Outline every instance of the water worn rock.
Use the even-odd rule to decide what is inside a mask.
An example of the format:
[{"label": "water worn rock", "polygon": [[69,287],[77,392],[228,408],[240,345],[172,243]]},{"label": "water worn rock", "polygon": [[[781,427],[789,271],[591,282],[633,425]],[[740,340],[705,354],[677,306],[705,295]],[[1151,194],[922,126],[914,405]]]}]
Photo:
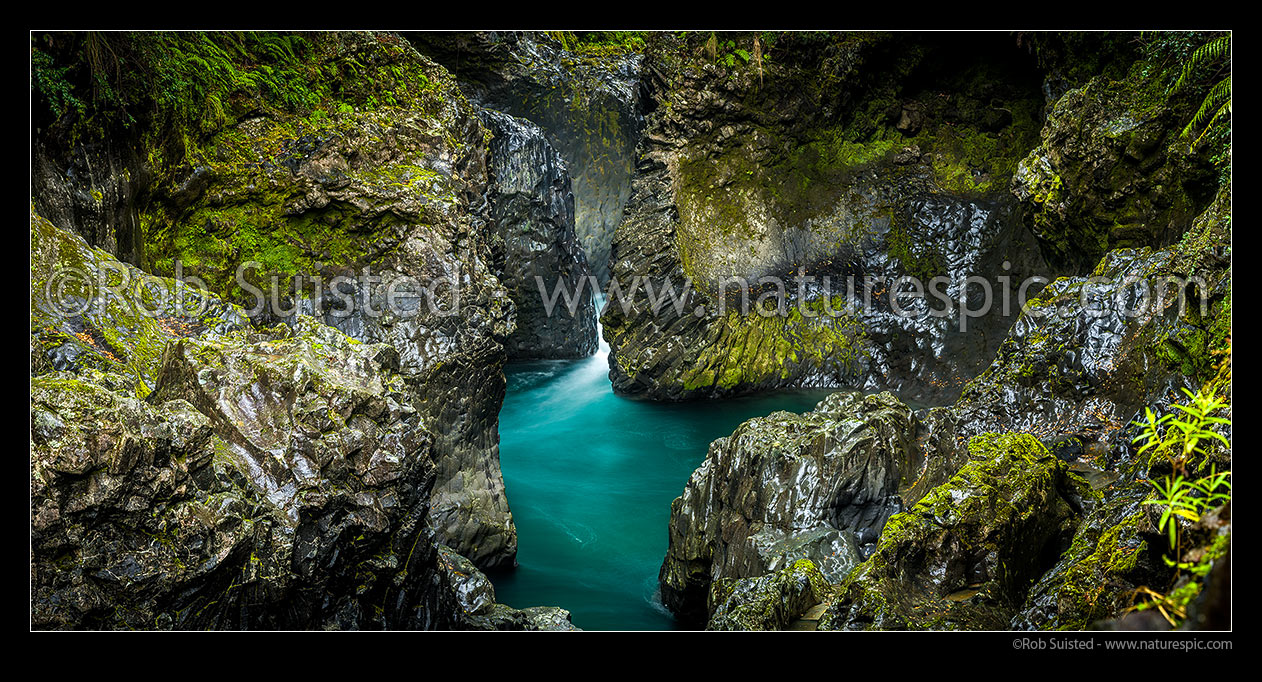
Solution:
[{"label": "water worn rock", "polygon": [[663,603],[684,621],[703,622],[707,615],[707,597],[711,585],[718,579],[754,577],[791,564],[798,559],[810,559],[829,580],[840,581],[859,559],[858,545],[875,541],[886,519],[899,509],[898,491],[904,476],[916,470],[909,458],[913,427],[911,410],[889,394],[866,396],[837,392],[803,415],[780,412],[744,423],[729,437],[717,439],[679,498],[672,502],[668,551],[659,576]]},{"label": "water worn rock", "polygon": [[596,312],[593,297],[596,291],[583,249],[576,240],[574,222],[574,198],[566,165],[538,127],[525,120],[489,110],[480,114],[493,136],[488,150],[490,215],[504,244],[504,264],[501,279],[516,307],[516,329],[504,344],[510,358],[573,358],[589,356],[597,350]]},{"label": "water worn rock", "polygon": [[[197,143],[178,155],[161,157],[159,179],[141,216],[147,227],[147,263],[155,272],[173,274],[177,261],[222,297],[241,303],[260,321],[286,321],[298,314],[309,314],[365,343],[385,343],[398,350],[399,370],[413,388],[416,405],[433,423],[438,466],[430,522],[441,539],[482,566],[513,566],[517,538],[498,465],[498,412],[503,396],[504,342],[513,330],[513,305],[495,270],[502,257],[488,227],[486,130],[447,72],[395,34],[348,32],[316,35],[310,65],[326,75],[316,83],[336,99],[317,112],[280,108],[259,94],[258,109],[189,138]],[[238,267],[255,262],[238,277]]]},{"label": "water worn rock", "polygon": [[720,579],[712,585],[710,595],[710,618],[706,626],[706,630],[782,630],[808,609],[821,601],[828,590],[828,585],[820,571],[808,560],[802,559],[783,569],[756,578]]},{"label": "water worn rock", "polygon": [[[613,279],[620,287],[601,317],[610,353],[611,378],[618,392],[656,399],[713,397],[789,387],[846,387],[893,391],[908,401],[946,403],[989,361],[1017,310],[998,305],[1025,276],[1046,271],[1036,245],[1013,212],[1006,180],[1036,134],[1037,88],[1020,68],[965,83],[950,75],[934,87],[952,92],[949,105],[937,91],[920,94],[925,80],[938,80],[938,60],[972,70],[1003,62],[996,55],[886,35],[777,37],[774,62],[720,60],[689,41],[661,46],[662,82],[650,81],[654,107],[640,149],[630,198],[613,244]],[[903,135],[891,129],[903,107],[899,89],[917,93],[923,125]],[[987,316],[929,315],[948,304],[980,311],[985,290],[965,279],[984,277],[996,304]],[[903,275],[920,279],[921,295],[889,301],[896,282]],[[763,48],[757,34],[735,34],[729,46],[749,54]],[[992,121],[996,100],[1015,115]],[[939,275],[947,280],[930,299],[930,280]]]},{"label": "water worn rock", "polygon": [[81,145],[68,152],[42,140],[34,142],[32,157],[32,196],[38,213],[58,225],[71,226],[92,245],[126,262],[141,263],[144,246],[137,207],[138,199],[146,190],[150,181],[149,172],[140,153],[140,146],[120,137],[106,140],[98,144]]},{"label": "water worn rock", "polygon": [[144,403],[63,374],[36,377],[32,403],[32,488],[34,621],[37,627],[138,628],[425,628],[437,622],[425,578],[433,563],[433,547],[425,521],[434,474],[432,437],[397,371],[397,354],[387,346],[359,344],[336,331],[303,317],[295,331],[287,327],[179,340],[167,346],[154,391]]},{"label": "water worn rock", "polygon": [[494,588],[489,579],[468,560],[445,546],[438,546],[438,571],[434,574],[443,603],[442,612],[449,614],[450,621],[443,624],[445,629],[480,630],[578,630],[571,624],[569,612],[556,607],[532,607],[525,609],[515,609],[495,602]]},{"label": "water worn rock", "polygon": [[530,120],[541,127],[570,170],[575,198],[575,229],[594,274],[602,284],[608,280],[610,244],[629,194],[635,146],[642,128],[640,80],[642,57],[633,50],[604,45],[590,47],[581,42],[568,44],[549,34],[526,32],[412,33],[406,35],[420,50],[448,68],[471,99],[484,106]]},{"label": "water worn rock", "polygon": [[1030,435],[985,435],[974,438],[969,444],[971,459],[945,484],[937,488],[910,509],[889,519],[875,553],[848,577],[820,621],[819,629],[1003,629],[1020,605],[1030,584],[1053,563],[1075,528],[1090,488],[1070,475],[1066,466]]},{"label": "water worn rock", "polygon": [[184,286],[174,280],[152,276],[114,258],[103,249],[91,247],[83,237],[56,226],[40,214],[30,214],[31,313],[31,349],[32,377],[52,371],[95,374],[97,382],[142,399],[153,389],[165,345],[174,340],[204,333],[221,334],[249,324],[243,310],[191,286]]}]

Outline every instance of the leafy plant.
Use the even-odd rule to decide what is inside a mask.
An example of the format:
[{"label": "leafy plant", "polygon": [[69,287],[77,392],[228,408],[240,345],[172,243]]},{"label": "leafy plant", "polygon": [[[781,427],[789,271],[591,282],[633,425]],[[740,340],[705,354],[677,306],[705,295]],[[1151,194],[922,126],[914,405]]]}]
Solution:
[{"label": "leafy plant", "polygon": [[1230,449],[1230,443],[1223,435],[1211,429],[1214,424],[1231,424],[1229,419],[1213,416],[1216,412],[1230,407],[1225,401],[1212,394],[1207,394],[1203,391],[1194,393],[1184,387],[1183,392],[1189,399],[1188,404],[1176,404],[1172,406],[1184,414],[1170,413],[1158,418],[1151,408],[1147,408],[1142,433],[1134,439],[1135,443],[1143,442],[1139,455],[1151,450],[1166,457],[1176,471],[1182,473],[1187,465],[1199,458],[1199,468],[1203,468],[1207,459],[1203,443],[1217,440]]},{"label": "leafy plant", "polygon": [[1163,507],[1158,529],[1168,531],[1170,547],[1177,550],[1178,542],[1176,517],[1184,518],[1194,523],[1199,521],[1201,517],[1206,511],[1230,500],[1231,484],[1229,480],[1230,471],[1219,473],[1215,470],[1207,477],[1191,482],[1181,475],[1173,475],[1164,481],[1149,481],[1161,497],[1155,499],[1145,500],[1142,504],[1157,505]]},{"label": "leafy plant", "polygon": [[[1203,130],[1190,145],[1194,150],[1205,136],[1224,115],[1231,116],[1231,76],[1229,75],[1214,84],[1206,95],[1197,111],[1181,133],[1181,137],[1188,137],[1197,129]],[[1186,62],[1179,78],[1174,87],[1177,91],[1197,80],[1196,74],[1206,66],[1225,61],[1224,67],[1230,68],[1231,56],[1231,41],[1230,34],[1213,38],[1196,50]]]},{"label": "leafy plant", "polygon": [[1158,529],[1167,532],[1170,548],[1174,553],[1174,559],[1166,558],[1167,565],[1176,566],[1181,555],[1178,518],[1196,523],[1206,511],[1230,500],[1230,471],[1220,472],[1211,464],[1209,476],[1193,477],[1188,470],[1202,471],[1209,460],[1206,444],[1220,442],[1230,449],[1230,441],[1212,428],[1216,425],[1230,425],[1230,419],[1214,415],[1229,408],[1229,404],[1210,391],[1204,390],[1194,393],[1184,388],[1188,403],[1173,405],[1177,411],[1158,418],[1151,408],[1147,408],[1141,434],[1134,439],[1134,443],[1142,443],[1139,454],[1152,451],[1165,457],[1171,466],[1171,473],[1162,480],[1149,480],[1158,496],[1142,503],[1162,507]]}]

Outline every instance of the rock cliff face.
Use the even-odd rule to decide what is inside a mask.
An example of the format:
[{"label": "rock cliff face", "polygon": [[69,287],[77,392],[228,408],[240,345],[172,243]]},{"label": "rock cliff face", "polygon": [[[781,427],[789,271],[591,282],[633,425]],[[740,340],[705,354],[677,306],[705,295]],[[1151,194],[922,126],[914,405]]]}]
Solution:
[{"label": "rock cliff face", "polygon": [[1097,77],[1059,97],[1050,108],[1039,145],[1020,164],[1012,182],[1013,193],[1027,208],[1025,218],[1051,258],[1079,270],[1090,269],[1108,250],[1123,247],[1161,246],[1185,232],[1213,190],[1213,179],[1202,159],[1177,138],[1179,109],[1171,105],[1152,81],[1128,84]]},{"label": "rock cliff face", "polygon": [[166,308],[153,315],[154,292],[175,289],[174,281],[148,276],[146,290],[118,286],[105,305],[77,314],[65,306],[92,302],[91,291],[58,287],[69,267],[89,277],[78,284],[121,273],[140,274],[38,216],[33,216],[32,435],[32,621],[36,628],[223,629],[293,628],[420,629],[457,626],[483,629],[565,627],[569,616],[557,610],[516,611],[491,604],[495,619],[463,622],[453,587],[439,578],[455,554],[446,548],[442,564],[429,516],[436,473],[436,430],[400,369],[399,353],[385,344],[363,344],[307,316],[260,331],[242,323],[241,310],[212,297],[195,300],[202,309]]},{"label": "rock cliff face", "polygon": [[643,126],[640,100],[641,56],[630,50],[591,48],[579,42],[568,44],[546,34],[511,32],[478,33],[415,33],[407,35],[420,50],[448,68],[471,99],[486,107],[525,118],[539,125],[566,163],[573,178],[575,230],[593,271],[602,284],[608,281],[610,244],[630,192],[634,150]]},{"label": "rock cliff face", "polygon": [[[1175,574],[1151,481],[1164,479],[1172,464],[1135,444],[1147,407],[1159,415],[1176,413],[1185,389],[1230,398],[1230,310],[1230,191],[1205,195],[1206,151],[1191,153],[1173,134],[1188,109],[1175,96],[1136,114],[1151,84],[1134,78],[1121,83],[1092,72],[1079,85],[1048,89],[1051,104],[1041,140],[1016,169],[1010,187],[1049,261],[1080,273],[1055,278],[1024,305],[985,369],[964,385],[952,405],[908,412],[904,461],[878,542],[841,578],[829,575],[819,629],[1036,629],[1170,625],[1162,617],[1118,619],[1141,587],[1161,586],[1163,605],[1191,625],[1222,617],[1222,593],[1229,588],[1230,506],[1210,511],[1198,523],[1180,522],[1180,560],[1196,574]],[[671,511],[671,545],[662,571],[663,601],[694,622],[718,615],[713,598],[704,613],[695,598],[684,608],[676,584],[713,585],[710,556],[689,548],[726,547],[752,535],[739,521],[783,510],[778,480],[758,476],[760,461],[773,456],[791,462],[817,446],[783,437],[749,442],[735,471],[721,464],[729,442],[757,427],[752,421],[717,443]],[[639,213],[633,196],[626,235],[648,235],[634,220],[659,231],[654,237],[628,239],[627,267],[648,262],[682,276],[682,261],[659,247],[683,229],[685,213],[664,202]],[[830,412],[827,402],[802,418],[822,432],[847,431],[852,420],[875,427],[882,421],[854,405]],[[730,514],[731,501],[696,495],[697,483],[717,476],[742,493],[742,515]],[[643,177],[656,173],[657,196],[679,196],[667,150],[659,152]],[[798,499],[811,499],[845,476],[803,477],[792,485]],[[666,353],[687,355],[687,345],[676,342],[658,345],[651,376],[671,375]],[[771,568],[750,562],[720,579],[771,580]],[[1204,468],[1229,469],[1230,450],[1216,443],[1205,450]],[[904,106],[900,127],[923,125],[924,108]],[[729,519],[718,543],[697,519]],[[868,481],[870,496],[891,489]],[[737,483],[746,477],[762,482],[746,490]],[[606,313],[607,329],[620,313],[611,307]],[[1216,433],[1230,438],[1230,426],[1217,425]],[[1114,229],[1133,217],[1135,230]],[[727,260],[704,258],[709,268]],[[1063,172],[1075,180],[1048,180]]]},{"label": "rock cliff face", "polygon": [[527,121],[493,111],[483,111],[483,119],[493,136],[487,153],[491,181],[488,196],[491,206],[491,217],[504,244],[503,282],[515,304],[517,328],[505,343],[509,358],[583,358],[597,351],[595,298],[596,290],[583,249],[576,240],[574,225],[574,196],[570,189],[570,177],[562,159],[547,141],[541,129]]},{"label": "rock cliff face", "polygon": [[841,580],[861,559],[860,546],[875,541],[889,516],[900,509],[898,491],[904,476],[917,470],[910,445],[914,434],[911,411],[888,394],[866,397],[838,392],[825,400],[813,411],[800,416],[783,412],[745,422],[731,437],[714,441],[703,465],[692,476],[682,496],[672,503],[668,553],[660,574],[663,603],[684,620],[705,621],[710,586],[719,579],[755,577],[791,564],[798,559],[811,559],[831,581]]},{"label": "rock cliff face", "polygon": [[[987,277],[995,301],[1016,291],[1011,284],[1046,269],[1035,243],[1016,217],[1006,185],[1017,162],[1033,142],[1040,96],[1030,72],[987,73],[1003,56],[882,36],[817,37],[785,36],[767,47],[754,35],[737,35],[732,48],[766,50],[774,59],[748,64],[707,55],[707,47],[687,42],[663,48],[661,81],[649,81],[654,104],[638,154],[633,191],[613,245],[613,278],[630,300],[606,307],[602,321],[610,349],[611,379],[619,392],[658,399],[713,397],[795,386],[887,388],[917,402],[950,402],[968,379],[986,366],[1016,311],[962,320],[959,312],[931,316],[943,303],[905,298],[892,307],[889,294],[902,275],[920,279],[923,295],[935,276],[946,277],[940,297],[979,310],[983,288],[964,284],[967,276]],[[958,67],[954,76],[939,79],[940,60]],[[679,305],[659,294],[664,288],[678,293]],[[958,73],[980,74],[971,82]]]},{"label": "rock cliff face", "polygon": [[[1134,441],[1145,407],[1169,414],[1181,388],[1230,393],[1210,354],[1227,343],[1230,327],[1229,264],[1219,257],[1228,237],[1229,194],[1225,192],[1196,221],[1181,244],[1160,251],[1118,249],[1102,260],[1093,278],[1066,277],[1054,281],[1030,303],[1010,332],[992,366],[970,383],[956,405],[912,412],[891,396],[881,396],[882,410],[871,410],[876,398],[836,393],[809,414],[752,420],[716,444],[672,508],[671,542],[661,574],[663,601],[684,618],[699,622],[709,616],[697,598],[719,578],[755,578],[777,568],[761,561],[754,520],[794,518],[777,546],[805,546],[801,555],[826,568],[834,547],[813,551],[809,501],[824,499],[834,487],[853,481],[857,498],[884,499],[887,512],[876,526],[877,546],[825,575],[831,583],[819,629],[1085,628],[1122,612],[1137,587],[1169,583],[1174,571],[1161,560],[1168,544],[1160,529],[1148,479],[1169,470],[1163,458],[1138,454]],[[895,452],[888,479],[851,478],[817,458],[822,443],[837,442],[836,452],[848,451],[843,434],[853,434],[854,452]],[[1214,521],[1190,534],[1197,549],[1186,551],[1191,563],[1223,558],[1231,523]],[[1168,277],[1202,282],[1206,313],[1200,313],[1200,295],[1190,295],[1181,315],[1175,285],[1158,305],[1155,291]],[[1222,471],[1230,466],[1230,452],[1211,448],[1210,460]],[[810,462],[826,475],[805,475],[794,462]],[[1154,285],[1146,308],[1139,305],[1145,283]],[[823,505],[825,516],[848,508],[834,502]],[[904,415],[890,429],[886,414]]]},{"label": "rock cliff face", "polygon": [[[258,319],[284,321],[299,313],[311,315],[363,342],[388,344],[399,352],[399,370],[415,390],[417,407],[429,416],[434,430],[437,469],[430,520],[440,538],[483,566],[513,565],[517,541],[498,466],[498,411],[503,395],[504,342],[513,329],[513,306],[494,269],[498,255],[488,233],[485,128],[444,70],[415,52],[404,40],[384,34],[339,34],[321,37],[312,59],[321,70],[353,62],[384,78],[369,89],[346,68],[328,86],[342,101],[321,117],[263,107],[262,115],[244,115],[199,138],[197,146],[156,161],[158,181],[140,216],[146,232],[146,263],[159,273],[174,274],[176,261],[222,296],[258,310]],[[238,278],[236,269],[248,260],[259,264]],[[377,105],[386,91],[396,105]]]},{"label": "rock cliff face", "polygon": [[[505,342],[514,330],[514,305],[504,285],[505,247],[493,230],[487,169],[490,134],[444,70],[390,34],[347,33],[308,36],[119,36],[110,49],[177,74],[199,59],[213,70],[182,76],[208,88],[206,107],[194,108],[171,86],[135,126],[142,162],[104,147],[50,149],[65,142],[44,140],[32,217],[32,436],[35,620],[38,627],[286,628],[537,628],[569,625],[565,612],[494,609],[495,618],[462,621],[451,586],[439,578],[438,545],[447,542],[481,566],[513,566],[517,542],[499,471],[497,422],[504,389]],[[36,209],[66,221],[100,249],[46,220]],[[212,294],[143,271],[198,279]],[[529,164],[504,148],[494,160],[508,168]],[[534,267],[527,249],[507,262],[521,272]],[[556,167],[543,185],[565,177]]]},{"label": "rock cliff face", "polygon": [[1079,490],[1089,490],[1083,481],[1070,479],[1066,466],[1030,435],[979,436],[969,443],[972,459],[951,478],[904,513],[891,518],[873,556],[845,580],[818,626],[822,629],[869,627],[884,629],[1005,629],[1031,584],[1047,568],[1072,533],[1083,504]]}]

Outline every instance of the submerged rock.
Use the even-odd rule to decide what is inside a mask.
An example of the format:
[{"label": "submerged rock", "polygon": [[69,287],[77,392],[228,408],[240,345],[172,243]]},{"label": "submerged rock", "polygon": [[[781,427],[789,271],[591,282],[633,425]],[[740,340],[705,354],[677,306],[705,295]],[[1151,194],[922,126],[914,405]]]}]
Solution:
[{"label": "submerged rock", "polygon": [[598,293],[581,246],[576,241],[574,222],[574,196],[570,190],[570,177],[562,159],[545,138],[541,129],[525,120],[489,110],[480,114],[493,136],[488,152],[490,214],[504,243],[504,265],[501,280],[510,293],[516,312],[516,329],[504,343],[510,358],[575,358],[593,355],[597,347],[594,295]]},{"label": "submerged rock", "polygon": [[683,494],[672,503],[668,551],[659,576],[663,603],[684,621],[705,621],[709,588],[717,579],[755,577],[805,558],[812,561],[829,581],[840,581],[859,560],[859,544],[875,541],[888,517],[899,509],[898,491],[904,476],[915,470],[910,448],[913,431],[911,410],[888,394],[868,396],[837,392],[824,400],[812,411],[802,415],[780,412],[744,423],[729,437],[714,441],[705,461],[692,476]]}]

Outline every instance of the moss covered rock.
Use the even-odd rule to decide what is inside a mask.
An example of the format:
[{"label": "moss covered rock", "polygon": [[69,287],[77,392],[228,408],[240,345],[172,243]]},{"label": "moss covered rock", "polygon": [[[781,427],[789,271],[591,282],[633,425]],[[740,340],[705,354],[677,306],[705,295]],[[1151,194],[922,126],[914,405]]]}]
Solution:
[{"label": "moss covered rock", "polygon": [[970,460],[952,478],[929,493],[912,508],[889,519],[874,554],[845,580],[820,622],[821,629],[1004,629],[1032,583],[1053,563],[1078,522],[1086,485],[1071,478],[1066,466],[1028,433],[978,436],[969,443]]},{"label": "moss covered rock", "polygon": [[93,375],[103,384],[142,399],[152,390],[165,345],[179,339],[201,335],[219,335],[249,324],[241,308],[224,302],[206,291],[166,278],[155,277],[117,260],[102,249],[91,247],[81,236],[56,226],[38,214],[31,213],[31,352],[34,377],[51,370]]},{"label": "moss covered rock", "polygon": [[385,347],[360,344],[310,320],[294,331],[282,326],[267,332],[236,332],[213,339],[182,339],[167,347],[155,387],[147,402],[117,394],[90,382],[56,373],[35,378],[32,398],[33,621],[39,628],[425,628],[437,620],[427,582],[435,556],[425,523],[434,476],[431,434],[397,371],[397,355]]},{"label": "moss covered rock", "polygon": [[[1000,272],[1006,260],[1016,281],[1044,268],[1037,248],[1013,214],[1005,183],[1034,140],[1039,95],[1033,71],[987,72],[995,54],[925,41],[874,34],[780,35],[762,63],[724,60],[694,38],[661,38],[660,55],[651,47],[648,58],[660,66],[664,81],[653,81],[654,102],[624,218],[615,237],[612,268],[618,288],[602,315],[616,391],[658,399],[714,397],[796,386],[861,387],[893,391],[909,401],[949,402],[990,357],[1013,316],[991,315],[961,326],[958,316],[929,316],[927,301],[901,301],[914,315],[898,315],[886,295],[900,276],[950,277],[949,299],[969,299],[962,282],[969,275]],[[718,44],[746,51],[764,38],[753,33],[717,37]],[[898,127],[903,111],[917,111],[916,129]],[[935,64],[950,61],[949,77]],[[799,272],[815,282],[796,283]]]},{"label": "moss covered rock", "polygon": [[782,630],[811,607],[823,600],[829,584],[811,561],[802,559],[779,571],[755,578],[717,580],[710,589],[711,615],[706,630]]},{"label": "moss covered rock", "polygon": [[[1131,75],[1118,81],[1102,75],[1060,97],[1050,109],[1039,146],[1022,161],[1012,181],[1013,192],[1027,208],[1026,220],[1053,261],[1082,272],[1090,268],[1108,249],[1166,245],[1186,231],[1212,195],[1216,179],[1204,157],[1191,152],[1187,141],[1177,137],[1188,112],[1168,101],[1164,79]],[[1139,61],[1132,70],[1144,69],[1147,63]]]}]

